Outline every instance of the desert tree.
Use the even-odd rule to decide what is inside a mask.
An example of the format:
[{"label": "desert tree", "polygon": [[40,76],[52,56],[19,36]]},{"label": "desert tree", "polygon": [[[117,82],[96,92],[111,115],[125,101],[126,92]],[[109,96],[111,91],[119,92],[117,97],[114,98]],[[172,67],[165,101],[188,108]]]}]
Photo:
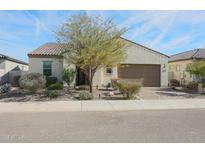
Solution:
[{"label": "desert tree", "polygon": [[193,75],[194,75],[199,78],[204,79],[205,77],[205,61],[195,61],[195,62],[188,64],[186,68],[186,71]]},{"label": "desert tree", "polygon": [[59,43],[66,44],[66,49],[63,55],[66,60],[82,70],[85,74],[89,82],[90,92],[92,92],[93,78],[94,74],[96,73],[97,69],[108,66],[111,67],[115,66],[126,59],[126,55],[125,49],[127,46],[126,42],[120,37],[126,32],[127,28],[117,28],[112,19],[106,19],[106,20],[99,16],[89,15],[85,13],[80,13],[82,14],[78,14],[70,16],[68,20],[60,26],[59,30],[56,33],[57,39]]}]

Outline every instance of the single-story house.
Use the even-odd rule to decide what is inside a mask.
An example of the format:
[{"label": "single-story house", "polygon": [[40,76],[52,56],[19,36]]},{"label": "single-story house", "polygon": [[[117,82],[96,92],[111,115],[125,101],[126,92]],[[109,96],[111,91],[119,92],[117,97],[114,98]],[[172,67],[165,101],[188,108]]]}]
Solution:
[{"label": "single-story house", "polygon": [[17,76],[21,76],[22,72],[28,71],[28,63],[18,60],[2,54],[0,54],[0,84],[9,83],[13,83],[14,77]]},{"label": "single-story house", "polygon": [[188,64],[192,63],[197,60],[200,60],[205,59],[205,49],[195,49],[180,53],[170,56],[169,63],[169,76],[168,74],[169,82],[172,79],[176,79],[180,81],[181,83],[181,84],[185,85],[189,83],[191,81],[196,81],[197,79],[196,77],[192,75],[188,72],[186,72],[186,68]]},{"label": "single-story house", "polygon": [[[93,79],[93,86],[104,86],[108,84],[112,78],[118,78],[126,80],[135,81],[140,81],[145,86],[149,87],[153,87],[168,86],[168,56],[159,52],[149,48],[126,39],[122,38],[130,45],[127,49],[127,58],[124,62],[120,63],[120,67],[112,67],[114,68],[107,67],[98,69],[96,72]],[[28,54],[29,60],[29,72],[41,73],[45,75],[54,76],[61,80],[62,80],[62,73],[64,68],[69,67],[76,67],[73,65],[68,63],[62,58],[61,53],[65,50],[64,45],[55,43],[46,43]],[[77,85],[82,85],[86,84],[86,79],[84,73],[77,69],[77,73],[75,83]]]}]

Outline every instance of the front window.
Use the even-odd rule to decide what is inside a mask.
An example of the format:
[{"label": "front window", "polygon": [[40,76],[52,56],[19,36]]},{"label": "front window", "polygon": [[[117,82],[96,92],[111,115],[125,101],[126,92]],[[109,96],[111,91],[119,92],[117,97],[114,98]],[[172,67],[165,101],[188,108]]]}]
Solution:
[{"label": "front window", "polygon": [[113,73],[113,69],[110,67],[106,67],[106,74],[112,74]]},{"label": "front window", "polygon": [[176,67],[176,71],[180,71],[180,65],[177,65]]},{"label": "front window", "polygon": [[50,61],[44,61],[43,64],[43,75],[47,76],[51,76],[52,74],[52,62]]}]

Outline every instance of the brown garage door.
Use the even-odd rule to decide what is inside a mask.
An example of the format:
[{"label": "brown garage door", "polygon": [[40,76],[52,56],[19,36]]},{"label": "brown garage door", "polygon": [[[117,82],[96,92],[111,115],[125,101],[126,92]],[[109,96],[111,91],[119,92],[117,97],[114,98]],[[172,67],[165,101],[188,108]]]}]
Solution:
[{"label": "brown garage door", "polygon": [[140,82],[146,87],[159,87],[160,85],[160,65],[147,65],[131,64],[127,64],[125,65],[121,65],[118,69],[118,77],[122,79],[124,79],[130,81],[135,81]]}]

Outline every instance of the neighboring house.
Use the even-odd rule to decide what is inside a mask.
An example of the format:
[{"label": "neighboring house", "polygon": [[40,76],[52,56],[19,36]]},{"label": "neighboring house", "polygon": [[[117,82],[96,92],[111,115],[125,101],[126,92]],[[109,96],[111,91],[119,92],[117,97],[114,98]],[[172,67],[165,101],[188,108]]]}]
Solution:
[{"label": "neighboring house", "polygon": [[171,79],[175,79],[179,80],[182,85],[186,85],[187,84],[191,81],[196,81],[197,79],[197,78],[187,72],[186,73],[186,68],[187,64],[193,63],[194,61],[199,60],[205,59],[205,49],[195,49],[193,50],[192,50],[184,52],[170,56],[169,63],[169,82]]},{"label": "neighboring house", "polygon": [[[127,50],[127,58],[121,65],[124,67],[116,67],[118,66],[112,68],[108,67],[102,68],[97,71],[94,76],[93,83],[94,86],[104,86],[109,84],[111,78],[118,78],[126,80],[142,82],[144,86],[154,87],[167,86],[168,84],[168,56],[146,47],[131,41],[124,39],[130,46]],[[62,82],[62,73],[64,68],[75,67],[74,65],[70,64],[64,59],[61,57],[61,53],[65,50],[64,45],[55,43],[46,43],[28,54],[29,58],[29,72],[34,72],[41,73],[45,75],[53,76],[57,77]],[[79,69],[77,69],[77,73],[75,83],[77,85],[83,85],[87,84],[87,82],[84,73]]]},{"label": "neighboring house", "polygon": [[23,72],[28,71],[28,63],[26,63],[24,62],[10,57],[2,54],[0,54],[0,84],[8,83],[12,83],[16,75],[17,76],[21,76]]}]

